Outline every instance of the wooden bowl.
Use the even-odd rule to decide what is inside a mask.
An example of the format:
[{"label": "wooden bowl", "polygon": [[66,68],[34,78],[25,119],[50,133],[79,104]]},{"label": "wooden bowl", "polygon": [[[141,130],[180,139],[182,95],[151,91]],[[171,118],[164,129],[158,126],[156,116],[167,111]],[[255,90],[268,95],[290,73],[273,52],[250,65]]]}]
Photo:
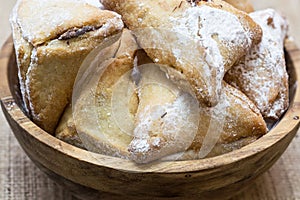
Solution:
[{"label": "wooden bowl", "polygon": [[255,142],[240,149],[220,156],[200,160],[163,162],[146,165],[136,165],[128,160],[92,153],[75,147],[59,140],[44,131],[32,122],[22,111],[20,107],[20,99],[16,65],[12,42],[10,38],[4,46],[0,55],[0,94],[3,111],[17,139],[24,150],[36,165],[57,182],[63,185],[76,194],[85,199],[98,199],[102,198],[119,199],[121,195],[127,199],[183,199],[187,198],[206,199],[226,199],[232,197],[250,185],[260,175],[270,168],[283,153],[295,135],[299,127],[300,105],[300,88],[295,85],[299,81],[300,67],[300,52],[292,41],[286,41],[286,57],[290,79],[290,92],[291,96],[290,107],[278,124],[267,134]]}]

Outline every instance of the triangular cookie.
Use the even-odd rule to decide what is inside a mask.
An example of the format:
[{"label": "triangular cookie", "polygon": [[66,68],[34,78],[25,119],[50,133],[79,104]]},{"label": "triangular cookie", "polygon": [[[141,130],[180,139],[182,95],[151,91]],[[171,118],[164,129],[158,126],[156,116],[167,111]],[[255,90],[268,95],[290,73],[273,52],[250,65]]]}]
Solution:
[{"label": "triangular cookie", "polygon": [[135,34],[140,45],[147,53],[152,60],[161,64],[166,64],[173,67],[184,74],[192,86],[195,93],[200,102],[207,106],[215,106],[218,102],[222,87],[222,82],[225,72],[247,52],[254,43],[258,44],[261,38],[261,28],[245,13],[240,11],[223,1],[218,0],[212,1],[204,1],[160,0],[156,1],[148,0],[101,0],[104,6],[121,14],[125,23]]},{"label": "triangular cookie", "polygon": [[106,38],[121,31],[123,27],[123,23],[119,14],[109,11],[105,11],[79,0],[56,0],[52,1],[40,0],[19,0],[14,9],[11,19],[16,52],[18,60],[19,76],[22,94],[26,110],[35,123],[48,132],[53,133],[60,117],[65,107],[70,101],[73,85],[78,69],[88,53],[98,45]]}]

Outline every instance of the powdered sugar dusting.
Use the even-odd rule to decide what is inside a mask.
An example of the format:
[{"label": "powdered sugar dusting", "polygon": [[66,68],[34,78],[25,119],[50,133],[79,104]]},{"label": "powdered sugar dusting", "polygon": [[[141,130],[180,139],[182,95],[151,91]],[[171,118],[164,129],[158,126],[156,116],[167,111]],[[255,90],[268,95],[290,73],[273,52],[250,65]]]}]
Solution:
[{"label": "powdered sugar dusting", "polygon": [[115,17],[108,19],[104,25],[100,28],[99,29],[95,34],[96,35],[100,34],[98,32],[105,37],[107,37],[110,32],[115,29],[118,30],[122,30],[124,26],[124,24],[121,18],[121,15],[120,15],[116,13],[114,13]]},{"label": "powdered sugar dusting", "polygon": [[[200,111],[197,99],[188,93],[184,92],[164,74],[164,70],[160,70],[161,66],[151,66],[144,68],[147,70],[141,70],[145,73],[140,82],[139,87],[140,106],[136,117],[137,122],[134,131],[134,138],[129,146],[129,150],[131,153],[131,159],[138,163],[146,163],[163,157],[172,154],[185,151],[191,144],[198,130],[199,116]],[[156,77],[160,77],[159,82],[153,82]],[[148,100],[144,100],[151,95],[151,100],[149,105]],[[163,104],[160,99],[168,99]]]},{"label": "powdered sugar dusting", "polygon": [[101,9],[104,10],[104,6],[99,2],[101,1],[95,0],[85,0],[88,4],[92,5]]},{"label": "powdered sugar dusting", "polygon": [[175,153],[185,151],[191,144],[197,132],[198,126],[199,114],[196,99],[186,93],[182,93],[173,103],[153,106],[147,106],[138,117],[142,119],[140,123],[136,127],[134,131],[135,138],[130,145],[130,150],[132,153],[132,159],[139,163],[145,163]]},{"label": "powdered sugar dusting", "polygon": [[[99,2],[96,7],[83,0],[66,0],[62,1],[56,0],[49,1],[43,0],[33,0],[31,1],[21,1],[16,10],[18,17],[18,23],[22,30],[22,36],[29,42],[36,46],[48,41],[56,38],[58,34],[60,34],[74,27],[79,28],[85,26],[88,22],[90,26],[95,26],[96,28],[102,25],[100,23],[105,15],[102,15],[101,12],[109,12],[107,11],[102,11],[97,8],[99,6],[101,6]],[[95,19],[99,18],[99,21],[95,20]]]},{"label": "powdered sugar dusting", "polygon": [[266,9],[268,10],[258,11],[250,14],[254,21],[262,27],[263,35],[261,43],[255,46],[246,56],[245,60],[228,72],[230,77],[234,77],[235,81],[230,84],[242,90],[256,105],[265,117],[278,118],[284,111],[287,107],[288,95],[288,87],[287,83],[288,77],[286,69],[283,46],[284,40],[287,34],[288,26],[286,20],[272,9]]},{"label": "powdered sugar dusting", "polygon": [[[207,6],[202,6],[198,7],[190,7],[183,13],[181,17],[171,18],[170,19],[174,24],[173,32],[180,33],[186,37],[187,32],[192,40],[193,40],[205,49],[205,60],[207,64],[206,66],[202,66],[205,68],[205,76],[210,76],[215,73],[212,71],[217,71],[216,76],[216,80],[217,89],[220,90],[221,88],[221,82],[223,78],[225,72],[224,65],[226,61],[223,58],[219,49],[219,47],[215,37],[229,48],[231,48],[231,45],[245,46],[245,48],[249,48],[251,45],[251,40],[248,34],[244,29],[239,20],[236,16],[231,13],[218,9]],[[182,57],[179,49],[175,49],[173,54],[177,55],[178,61]]]}]

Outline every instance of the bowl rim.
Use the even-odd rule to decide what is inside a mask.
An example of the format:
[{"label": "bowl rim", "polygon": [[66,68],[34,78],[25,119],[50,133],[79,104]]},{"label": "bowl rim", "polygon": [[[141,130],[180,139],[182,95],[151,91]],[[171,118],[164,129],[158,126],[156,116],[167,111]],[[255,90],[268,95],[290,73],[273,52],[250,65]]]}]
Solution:
[{"label": "bowl rim", "polygon": [[[297,86],[294,97],[286,113],[277,125],[264,136],[252,143],[240,149],[228,153],[213,157],[196,160],[155,162],[148,164],[138,165],[131,161],[124,159],[95,153],[84,150],[62,141],[41,129],[28,118],[17,105],[15,105],[16,109],[10,109],[5,103],[13,101],[13,96],[9,88],[8,77],[8,67],[10,58],[14,52],[12,38],[10,37],[3,46],[0,52],[0,74],[5,74],[4,79],[0,83],[0,98],[3,111],[10,115],[13,120],[17,122],[24,131],[29,134],[37,140],[47,146],[74,159],[94,165],[113,169],[130,173],[178,173],[197,172],[207,170],[237,162],[252,156],[258,153],[266,150],[290,134],[294,129],[298,129],[300,121],[299,119],[300,113],[300,87]],[[297,85],[300,78],[300,51],[294,42],[288,39],[287,38],[285,45],[285,49],[293,64]],[[181,167],[183,166],[190,166],[187,168]]]}]

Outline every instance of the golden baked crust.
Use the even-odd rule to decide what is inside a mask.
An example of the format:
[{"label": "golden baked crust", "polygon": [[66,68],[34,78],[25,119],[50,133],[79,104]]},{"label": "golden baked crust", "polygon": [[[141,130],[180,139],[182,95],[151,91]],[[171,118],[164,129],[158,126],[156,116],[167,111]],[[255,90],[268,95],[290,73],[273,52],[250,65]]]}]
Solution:
[{"label": "golden baked crust", "polygon": [[103,41],[103,39],[121,31],[123,27],[123,23],[119,15],[110,11],[104,11],[80,1],[74,1],[68,0],[60,1],[56,0],[52,1],[41,0],[20,0],[14,9],[11,19],[16,52],[18,56],[19,78],[24,102],[31,118],[42,128],[52,134],[65,107],[70,101],[74,81],[79,67],[87,54]]},{"label": "golden baked crust", "polygon": [[225,79],[230,84],[239,89],[249,97],[254,102],[265,118],[269,118],[277,120],[287,108],[289,103],[288,94],[288,76],[286,71],[286,67],[284,55],[284,43],[287,33],[288,25],[285,19],[278,14],[275,10],[270,9],[259,11],[249,14],[262,28],[263,32],[262,42],[251,49],[251,50],[240,63],[235,66],[226,74]]},{"label": "golden baked crust", "polygon": [[[121,14],[125,23],[130,29],[134,31],[140,46],[145,50],[150,58],[158,63],[170,65],[185,74],[200,102],[208,106],[212,106],[217,104],[221,90],[221,83],[225,72],[247,52],[254,42],[256,44],[261,40],[261,28],[245,13],[236,9],[225,2],[217,0],[215,1],[197,1],[197,3],[191,3],[187,1],[175,0],[165,1],[161,0],[157,1],[145,0],[147,1],[135,0],[101,0],[104,6]],[[192,51],[185,51],[190,48]]]},{"label": "golden baked crust", "polygon": [[73,119],[72,112],[72,107],[70,103],[66,108],[60,120],[55,132],[55,136],[59,139],[73,145],[83,149],[85,149],[85,148],[77,132],[75,124]]},{"label": "golden baked crust", "polygon": [[248,13],[254,12],[254,10],[253,6],[250,2],[249,0],[223,0],[225,1],[233,6],[238,9]]},{"label": "golden baked crust", "polygon": [[[129,30],[125,29],[124,30],[120,39],[112,45],[103,50],[109,59],[97,61],[99,64],[104,66],[103,71],[100,76],[95,79],[96,83],[90,83],[94,86],[89,85],[87,90],[82,91],[77,100],[75,98],[74,108],[76,128],[81,139],[86,148],[91,151],[113,156],[122,157],[128,157],[127,145],[129,144],[133,136],[125,133],[118,125],[113,112],[112,104],[113,92],[117,83],[122,76],[132,70],[133,66],[135,53],[138,47],[134,38],[131,34]],[[132,107],[131,111],[134,112],[136,106],[138,102],[133,98],[132,98],[129,105]],[[119,110],[115,114],[121,113],[123,111]],[[129,107],[124,107],[121,109],[125,109]],[[129,117],[134,115],[131,113]],[[121,99],[117,99],[119,102]]]},{"label": "golden baked crust", "polygon": [[[214,134],[209,132],[208,133],[209,127],[208,126],[211,122],[215,116],[217,120],[221,121],[223,120],[223,124],[218,124],[224,128],[221,129],[219,134],[220,136],[212,150],[209,152],[208,156],[214,156],[223,154],[233,150],[238,149],[256,140],[263,135],[267,133],[268,130],[265,122],[262,116],[259,111],[253,103],[242,92],[223,82],[224,86],[223,90],[224,94],[222,103],[228,105],[221,115],[223,115],[223,119],[219,116],[216,116],[208,114],[207,110],[203,110],[200,115],[202,124],[201,122],[199,125],[198,133],[193,143],[187,152],[181,159],[194,159],[201,158],[202,153],[199,153],[203,145],[210,145],[208,144],[202,144],[206,137],[212,137],[208,134]],[[213,131],[219,130],[216,126]]]}]

